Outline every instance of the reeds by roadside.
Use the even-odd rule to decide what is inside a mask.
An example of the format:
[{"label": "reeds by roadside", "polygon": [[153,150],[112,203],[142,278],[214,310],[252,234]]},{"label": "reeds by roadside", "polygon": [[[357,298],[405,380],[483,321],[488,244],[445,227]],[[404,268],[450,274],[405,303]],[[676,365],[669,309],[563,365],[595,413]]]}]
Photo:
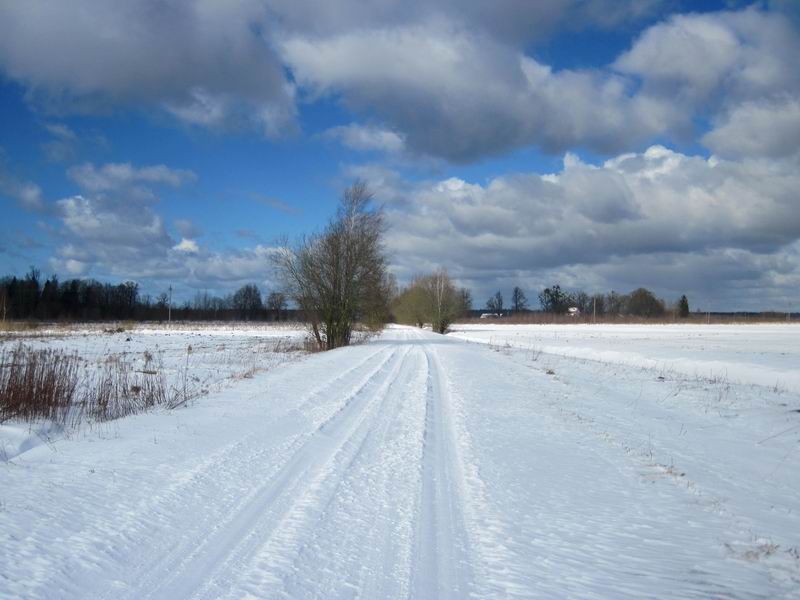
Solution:
[{"label": "reeds by roadside", "polygon": [[19,419],[29,421],[39,418],[49,419],[62,424],[66,421],[75,402],[79,383],[80,361],[76,354],[69,354],[54,350],[43,350],[33,351],[20,344],[10,351],[4,350],[0,354],[0,422],[10,419]]},{"label": "reeds by roadside", "polygon": [[169,392],[160,370],[146,369],[135,372],[131,365],[118,357],[112,357],[99,370],[87,368],[78,355],[50,349],[35,350],[21,344],[0,354],[0,422],[12,419],[26,421],[46,419],[65,426],[74,426],[84,421],[97,422],[112,420],[158,407],[171,408],[186,401],[176,389]]}]

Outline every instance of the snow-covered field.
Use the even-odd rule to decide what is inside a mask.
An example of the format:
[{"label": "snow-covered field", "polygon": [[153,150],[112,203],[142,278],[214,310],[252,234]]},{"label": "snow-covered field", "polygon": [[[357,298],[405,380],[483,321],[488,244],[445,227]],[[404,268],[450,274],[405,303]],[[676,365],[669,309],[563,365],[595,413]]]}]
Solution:
[{"label": "snow-covered field", "polygon": [[[761,326],[738,328],[502,327],[463,327],[451,337],[397,326],[366,344],[292,360],[248,377],[230,378],[185,408],[143,414],[86,429],[27,451],[0,465],[0,598],[585,598],[698,597],[767,598],[800,597],[800,398],[795,380],[800,350],[795,327]],[[117,353],[148,334],[136,331],[129,341],[89,335],[84,349]],[[208,344],[208,365],[242,336]],[[176,363],[185,353],[186,337],[175,342]],[[468,344],[457,335],[487,343]]]},{"label": "snow-covered field", "polygon": [[[88,384],[108,364],[125,364],[133,373],[145,371],[163,377],[167,392],[179,398],[185,396],[190,400],[233,385],[237,380],[251,377],[257,372],[272,368],[286,361],[295,359],[306,335],[305,329],[295,324],[210,324],[196,323],[189,325],[177,323],[173,325],[140,324],[126,329],[117,325],[94,325],[43,327],[29,332],[0,334],[0,351],[9,351],[21,344],[34,350],[53,349],[80,356],[82,364],[81,382]],[[0,460],[7,460],[35,446],[51,442],[65,434],[77,435],[81,432],[66,432],[52,423],[34,424],[0,424]]]},{"label": "snow-covered field", "polygon": [[674,373],[736,383],[751,383],[800,393],[800,324],[771,323],[752,325],[587,325],[580,324],[556,325],[455,325],[453,335],[467,340],[497,345],[507,345],[528,350],[630,366],[660,369]]}]

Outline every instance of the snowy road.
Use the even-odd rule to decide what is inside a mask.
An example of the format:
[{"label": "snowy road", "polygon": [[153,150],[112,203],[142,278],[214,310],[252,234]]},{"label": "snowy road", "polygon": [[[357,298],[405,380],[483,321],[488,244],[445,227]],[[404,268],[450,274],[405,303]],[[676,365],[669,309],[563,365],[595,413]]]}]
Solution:
[{"label": "snowy road", "polygon": [[713,382],[666,380],[653,372],[554,356],[532,356],[509,348],[501,351],[413,329],[395,328],[368,344],[313,356],[242,382],[185,410],[138,416],[25,453],[0,468],[0,598],[302,598],[797,597],[800,589],[800,473],[797,449],[800,401],[789,393],[729,384],[724,400]]}]

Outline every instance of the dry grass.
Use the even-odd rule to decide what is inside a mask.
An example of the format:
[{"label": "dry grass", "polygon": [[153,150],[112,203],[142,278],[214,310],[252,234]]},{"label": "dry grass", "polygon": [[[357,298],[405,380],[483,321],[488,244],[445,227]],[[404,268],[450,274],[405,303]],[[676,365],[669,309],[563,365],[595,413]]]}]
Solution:
[{"label": "dry grass", "polygon": [[76,398],[79,381],[79,367],[80,361],[77,355],[50,350],[33,351],[20,344],[10,351],[3,351],[0,355],[0,422],[10,419],[17,419],[29,421],[39,418],[49,419],[59,423],[66,422]]},{"label": "dry grass", "polygon": [[84,421],[106,421],[145,411],[160,406],[171,408],[185,401],[179,392],[168,393],[164,379],[159,370],[149,369],[137,371],[117,356],[108,360],[96,371],[81,368],[82,362],[78,355],[55,350],[34,350],[19,344],[13,350],[0,353],[0,422],[12,419],[31,422],[40,419],[46,419],[65,426],[74,426]]},{"label": "dry grass", "polygon": [[14,321],[6,320],[4,321],[0,321],[0,332],[6,332],[10,333],[19,332],[26,332],[38,329],[40,323],[33,321]]},{"label": "dry grass", "polygon": [[133,371],[128,363],[118,359],[106,362],[97,376],[88,385],[80,407],[83,416],[94,421],[107,421],[146,411],[156,407],[172,407],[176,401],[176,394],[168,394],[164,379],[159,371],[149,369]]}]

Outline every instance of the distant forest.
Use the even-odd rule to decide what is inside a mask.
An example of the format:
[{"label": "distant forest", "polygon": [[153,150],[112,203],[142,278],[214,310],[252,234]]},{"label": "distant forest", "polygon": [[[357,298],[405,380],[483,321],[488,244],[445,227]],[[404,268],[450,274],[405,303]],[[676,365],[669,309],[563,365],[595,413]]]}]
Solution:
[{"label": "distant forest", "polygon": [[217,297],[201,291],[191,300],[179,304],[172,302],[169,292],[163,292],[156,297],[140,294],[138,284],[131,281],[118,284],[103,283],[92,279],[71,279],[61,282],[54,276],[43,280],[39,271],[33,267],[25,277],[7,276],[0,280],[0,318],[16,320],[37,319],[51,321],[85,321],[140,320],[155,321],[178,320],[251,320],[272,321],[296,318],[296,311],[288,310],[285,296],[279,292],[272,292],[264,298],[255,284],[244,285],[235,293],[225,297]]},{"label": "distant forest", "polygon": [[[222,297],[199,291],[191,301],[173,302],[168,290],[155,297],[140,293],[137,283],[130,281],[117,284],[104,283],[93,279],[71,279],[61,282],[55,275],[43,280],[39,270],[32,268],[25,277],[7,276],[0,280],[0,320],[84,321],[119,321],[123,320],[146,321],[269,321],[304,320],[301,311],[288,308],[287,296],[276,290],[264,295],[255,284],[242,285],[235,293]],[[474,308],[469,292],[462,289],[459,314],[451,317],[456,320],[461,317],[476,318],[487,312],[495,316],[521,316],[542,313],[564,315],[573,307],[581,315],[601,318],[634,317],[649,319],[670,316],[684,318],[690,315],[688,299],[684,295],[672,306],[642,287],[628,294],[614,293],[589,295],[583,292],[567,292],[554,284],[538,294],[538,308],[531,307],[525,293],[518,287],[514,288],[510,304],[505,304],[501,291],[490,297],[483,308]],[[704,315],[727,316],[757,316],[773,319],[797,319],[800,315],[768,312],[742,312],[732,313],[703,311]],[[404,322],[398,303],[408,290],[400,290],[391,310],[390,320]]]}]

